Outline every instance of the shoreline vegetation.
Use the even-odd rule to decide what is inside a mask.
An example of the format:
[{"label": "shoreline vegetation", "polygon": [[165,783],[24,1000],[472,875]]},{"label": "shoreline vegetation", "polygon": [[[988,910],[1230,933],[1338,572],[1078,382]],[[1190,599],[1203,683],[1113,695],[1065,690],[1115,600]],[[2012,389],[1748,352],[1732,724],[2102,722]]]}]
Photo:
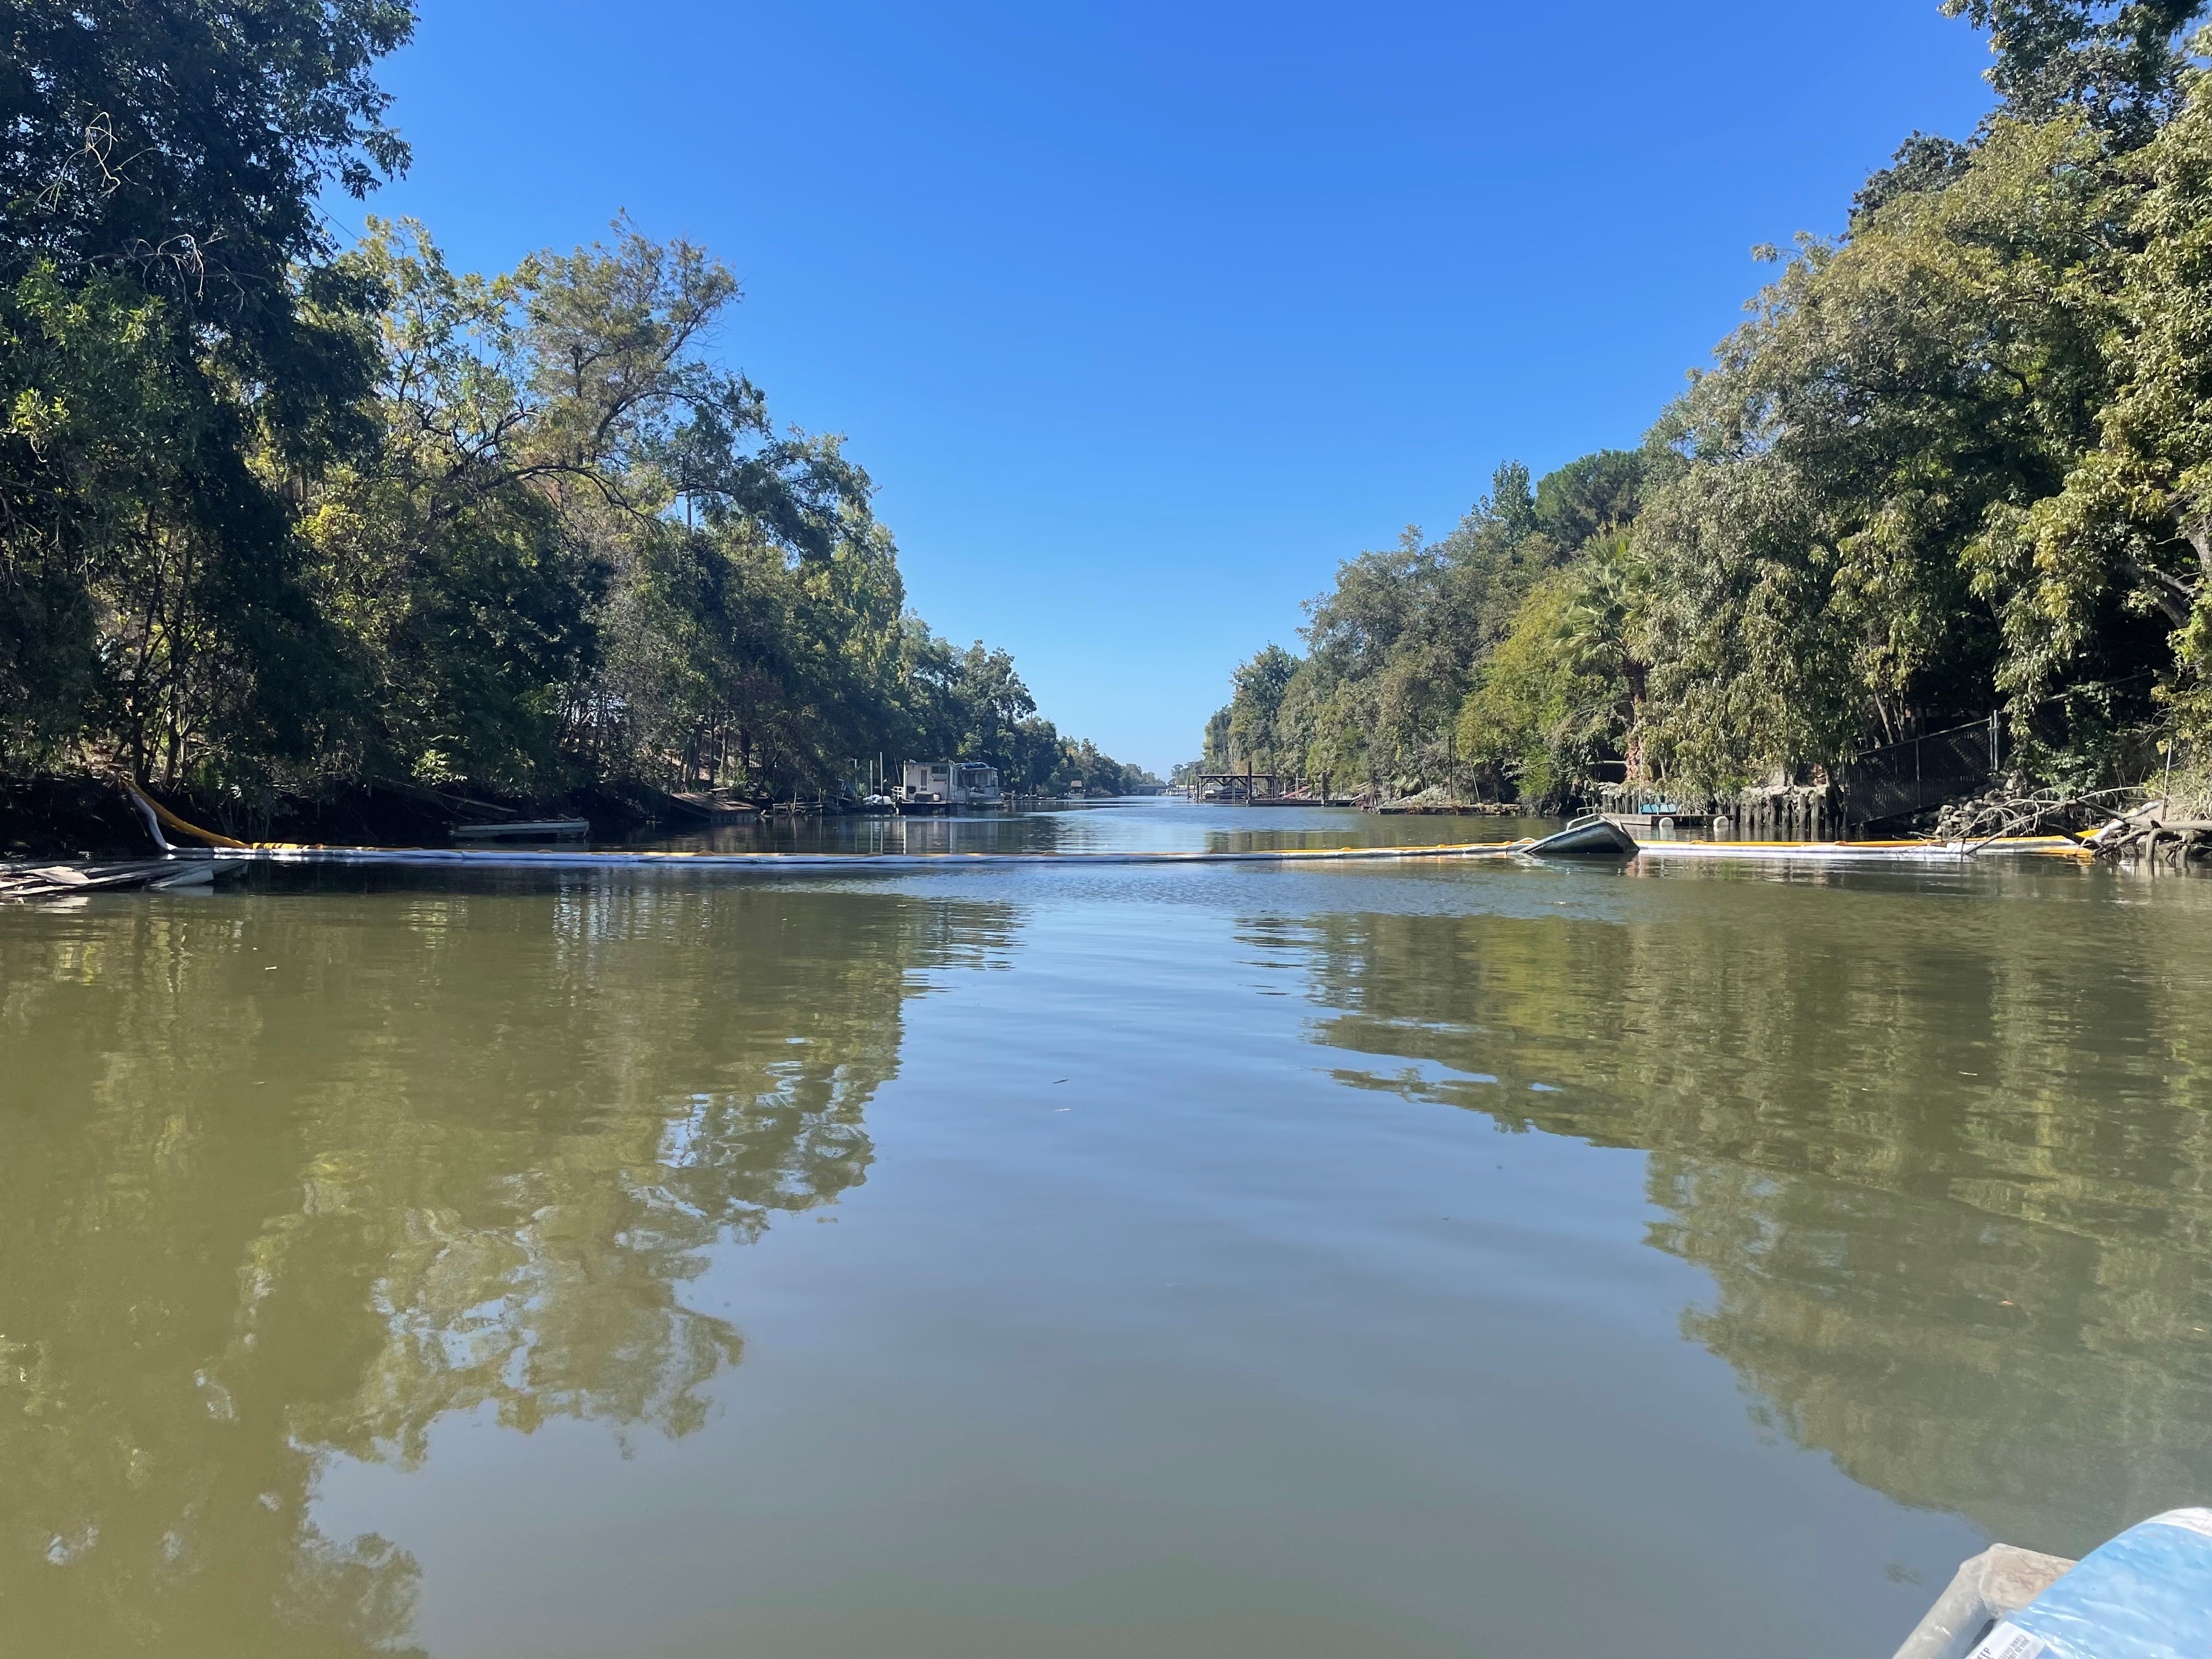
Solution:
[{"label": "shoreline vegetation", "polygon": [[945,641],[907,607],[893,537],[872,512],[872,483],[837,438],[775,425],[762,391],[707,349],[740,295],[726,266],[685,240],[655,241],[619,220],[611,238],[485,277],[452,270],[423,226],[379,220],[343,248],[317,208],[331,184],[361,198],[408,163],[371,68],[412,33],[409,0],[357,0],[246,15],[210,0],[31,2],[0,26],[0,92],[14,119],[0,161],[0,852],[77,846],[128,778],[227,834],[405,836],[454,796],[531,811],[589,803],[617,823],[653,821],[675,791],[722,790],[750,801],[851,799],[907,758],[967,758],[995,764],[1011,793],[1117,794],[1151,779],[1044,720],[1007,652]]},{"label": "shoreline vegetation", "polygon": [[1450,533],[1356,556],[1309,607],[1302,655],[1273,644],[1236,670],[1231,700],[1208,721],[1199,770],[1331,779],[1373,799],[1517,800],[1540,811],[1664,805],[1723,815],[1924,824],[1946,802],[1922,781],[1923,750],[1948,743],[1959,773],[1949,799],[2075,799],[2139,785],[2193,818],[2212,817],[2212,40],[2199,0],[2114,5],[2085,0],[1948,0],[1943,9],[1990,33],[1996,107],[1966,143],[1915,132],[1856,195],[1844,234],[1753,252],[1779,268],[1740,325],[1634,449],[1599,449],[1538,478],[1512,462]]}]

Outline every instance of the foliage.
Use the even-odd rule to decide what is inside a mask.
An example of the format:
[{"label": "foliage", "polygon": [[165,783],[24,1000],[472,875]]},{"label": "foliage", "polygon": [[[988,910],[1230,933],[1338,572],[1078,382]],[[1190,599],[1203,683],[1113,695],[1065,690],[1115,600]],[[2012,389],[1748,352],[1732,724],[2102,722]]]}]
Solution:
[{"label": "foliage", "polygon": [[[1802,237],[1740,326],[1633,453],[1601,451],[1527,488],[1510,472],[1452,543],[1354,560],[1313,609],[1312,650],[1264,709],[1245,686],[1209,731],[1228,750],[1246,732],[1291,733],[1310,759],[1334,749],[1398,788],[1441,782],[1457,771],[1559,805],[1616,775],[1716,791],[1828,775],[1864,748],[2010,706],[2021,763],[2075,781],[2126,770],[2160,720],[2189,736],[2212,727],[2212,81],[2191,65],[2212,39],[2179,40],[2203,7],[2184,0],[1960,0],[1951,9],[1990,30],[2001,106],[1966,143],[1917,132],[1856,196],[1845,239]],[[1451,746],[1436,742],[1437,705],[1459,708]]]},{"label": "foliage", "polygon": [[206,318],[267,350],[288,329],[294,296],[288,268],[325,244],[314,200],[327,177],[358,197],[406,163],[406,147],[381,121],[390,99],[369,78],[370,65],[410,37],[414,10],[407,0],[174,0],[152,6],[118,0],[19,0],[9,7],[0,64],[0,105],[9,112],[9,143],[0,154],[0,202],[5,204],[4,256],[12,275],[43,258],[75,276],[93,267],[128,270],[149,289],[199,307]]},{"label": "foliage", "polygon": [[611,241],[532,258],[490,279],[453,272],[421,226],[373,221],[358,246],[334,249],[314,204],[328,181],[359,195],[406,160],[369,70],[412,31],[404,0],[33,3],[10,11],[0,84],[13,125],[0,185],[0,766],[24,769],[85,759],[169,781],[313,788],[325,779],[467,781],[527,793],[607,776],[732,783],[763,793],[859,787],[880,755],[990,759],[1024,788],[1130,781],[1124,769],[1050,726],[1003,652],[954,650],[906,611],[895,544],[870,508],[872,484],[835,438],[776,428],[757,386],[715,364],[706,348],[739,293],[727,268],[688,241],[652,242],[623,221]]},{"label": "foliage", "polygon": [[1874,172],[1853,198],[1851,216],[1854,224],[1899,197],[1942,190],[1965,173],[1973,155],[1971,147],[1937,135],[1924,134],[1916,131],[1895,153],[1889,166]]},{"label": "foliage", "polygon": [[1237,670],[1234,699],[1209,725],[1206,756],[1208,769],[1287,771],[1391,793],[1432,785],[1495,787],[1505,782],[1514,744],[1469,738],[1462,708],[1484,664],[1509,636],[1534,588],[1585,543],[1632,521],[1662,459],[1641,452],[1597,451],[1534,482],[1517,462],[1497,469],[1491,490],[1447,537],[1431,544],[1410,528],[1395,550],[1364,553],[1340,567],[1334,590],[1310,604],[1304,659],[1271,646]]},{"label": "foliage", "polygon": [[[2063,678],[2124,672],[2142,661],[2171,665],[2165,691],[2196,732],[2212,725],[2206,678],[2212,666],[2212,82],[2198,82],[2182,115],[2130,163],[2129,178],[2142,187],[2130,228],[2138,251],[2126,261],[2106,346],[2117,387],[2098,415],[2098,441],[2077,456],[2057,492],[1996,512],[1973,552],[1981,589],[1998,599],[2009,653],[2001,681],[2017,703],[2030,703]],[[2115,637],[2135,642],[2137,653],[2116,660],[2109,646]]]},{"label": "foliage", "polygon": [[34,0],[9,10],[0,83],[10,136],[0,173],[0,763],[39,763],[97,737],[136,770],[177,776],[209,750],[236,753],[246,765],[312,753],[348,695],[343,641],[311,602],[279,486],[282,473],[361,448],[371,437],[361,408],[374,365],[361,317],[375,299],[330,269],[314,197],[328,177],[359,194],[404,159],[368,66],[408,36],[412,11],[386,0],[283,0],[250,9],[198,0],[153,7],[95,0],[65,6]]},{"label": "foliage", "polygon": [[1650,572],[1624,530],[1594,538],[1581,558],[1538,583],[1523,603],[1505,639],[1490,653],[1458,715],[1458,752],[1475,766],[1510,783],[1518,799],[1548,809],[1583,798],[1634,738],[1646,688]]},{"label": "foliage", "polygon": [[2133,148],[2148,141],[2178,105],[2189,64],[2175,37],[2205,9],[2205,0],[1944,0],[1944,11],[1990,30],[1995,63],[1986,75],[2009,117],[2038,124],[2077,112],[2122,148]]}]

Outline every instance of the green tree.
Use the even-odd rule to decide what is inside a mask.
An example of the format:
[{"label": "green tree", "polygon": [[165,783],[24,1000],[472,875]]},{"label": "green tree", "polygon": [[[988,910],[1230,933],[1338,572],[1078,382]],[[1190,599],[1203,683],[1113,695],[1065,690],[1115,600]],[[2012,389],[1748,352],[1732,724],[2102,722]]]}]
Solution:
[{"label": "green tree", "polygon": [[868,482],[834,441],[775,433],[758,389],[703,360],[701,338],[738,295],[727,270],[688,243],[654,244],[625,224],[615,243],[535,257],[497,279],[454,275],[419,226],[375,224],[346,268],[392,297],[383,322],[382,445],[372,462],[338,468],[311,490],[306,530],[322,556],[323,582],[373,668],[374,732],[368,761],[430,781],[471,776],[526,790],[569,775],[714,769],[735,749],[739,767],[820,782],[826,754],[858,752],[854,738],[882,722],[882,670],[901,599],[893,550],[867,514]]},{"label": "green tree", "polygon": [[1577,561],[1540,581],[1524,601],[1508,636],[1486,659],[1460,713],[1456,736],[1461,754],[1474,766],[1490,769],[1524,801],[1544,811],[1583,802],[1616,762],[1635,775],[1642,770],[1636,750],[1649,674],[1648,626],[1652,574],[1625,531],[1595,539]]},{"label": "green tree", "polygon": [[2124,673],[2140,663],[2171,663],[2164,690],[2193,732],[2212,732],[2207,674],[2212,672],[2212,81],[2197,80],[2185,112],[2128,164],[2143,190],[2129,228],[2140,251],[2127,259],[2106,343],[2115,391],[2099,412],[2097,441],[2076,459],[2057,491],[2027,504],[2002,503],[1971,552],[1980,590],[2000,601],[2008,652],[2001,682],[2020,706],[2032,706],[2063,679]]},{"label": "green tree", "polygon": [[1600,450],[1571,462],[1538,481],[1532,506],[1533,527],[1542,532],[1556,547],[1572,550],[1601,533],[1631,523],[1638,513],[1646,481],[1654,468],[1655,458],[1643,451]]},{"label": "green tree", "polygon": [[405,160],[368,70],[412,29],[411,7],[375,0],[242,8],[202,0],[156,6],[26,0],[1,23],[0,98],[11,132],[0,167],[0,371],[8,410],[0,435],[0,611],[10,638],[0,662],[0,759],[38,759],[82,739],[110,740],[133,769],[174,778],[216,750],[251,758],[311,753],[346,697],[343,650],[307,594],[280,485],[368,440],[360,403],[374,370],[374,344],[358,322],[375,297],[334,272],[314,198],[333,179],[358,195]]},{"label": "green tree", "polygon": [[2093,433],[2109,379],[2102,341],[2112,319],[2112,248],[2124,239],[2129,197],[2112,183],[2093,133],[2067,119],[2039,128],[1999,121],[1955,184],[1891,201],[1838,247],[1807,239],[1745,325],[1654,434],[1688,463],[1638,520],[1638,542],[1655,567],[1653,753],[1672,775],[1718,787],[1841,760],[1868,737],[1896,737],[1914,720],[1990,708],[2002,644],[1989,610],[1976,602],[1965,556],[1991,509],[2051,494]]},{"label": "green tree", "polygon": [[1208,757],[1213,770],[1239,770],[1248,763],[1260,771],[1299,770],[1304,758],[1294,735],[1280,726],[1285,697],[1300,665],[1297,659],[1279,646],[1270,645],[1238,666],[1232,678],[1233,691],[1215,752]]},{"label": "green tree", "polygon": [[1944,0],[1944,12],[1990,31],[1995,62],[1985,76],[2002,100],[2006,115],[2035,124],[2077,112],[2121,149],[2146,143],[2179,106],[2190,65],[2178,37],[2205,9],[2205,0]]},{"label": "green tree", "polygon": [[[1493,653],[1504,644],[1532,590],[1591,537],[1633,521],[1653,481],[1675,465],[1666,453],[1598,451],[1534,481],[1525,465],[1509,462],[1495,470],[1491,489],[1447,536],[1431,543],[1410,526],[1395,550],[1364,553],[1340,566],[1333,589],[1308,604],[1307,656],[1302,661],[1271,647],[1239,670],[1233,701],[1208,726],[1206,755],[1213,769],[1254,765],[1366,781],[1385,793],[1443,785],[1456,793],[1473,781],[1459,726],[1463,703]],[[1493,764],[1493,748],[1479,744],[1475,764]]]}]

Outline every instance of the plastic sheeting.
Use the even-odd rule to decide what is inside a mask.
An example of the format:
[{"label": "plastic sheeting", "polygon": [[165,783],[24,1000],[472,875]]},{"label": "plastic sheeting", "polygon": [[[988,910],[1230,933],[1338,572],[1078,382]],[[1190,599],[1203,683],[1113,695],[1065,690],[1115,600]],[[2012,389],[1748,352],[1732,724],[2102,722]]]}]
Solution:
[{"label": "plastic sheeting", "polygon": [[2204,1659],[2212,1655],[2212,1509],[2174,1510],[2132,1527],[2087,1556],[2029,1603],[2004,1619],[1972,1650],[1970,1659]]},{"label": "plastic sheeting", "polygon": [[1998,1543],[1963,1563],[1949,1585],[1897,1651],[1893,1659],[1964,1659],[1997,1621],[2022,1608],[2076,1564],[2072,1559],[2043,1554]]}]

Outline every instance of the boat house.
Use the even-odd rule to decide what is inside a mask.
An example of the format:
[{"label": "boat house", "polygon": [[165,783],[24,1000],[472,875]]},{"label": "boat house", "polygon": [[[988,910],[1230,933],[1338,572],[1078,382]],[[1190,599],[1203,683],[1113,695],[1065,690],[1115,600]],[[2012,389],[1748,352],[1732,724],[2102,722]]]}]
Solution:
[{"label": "boat house", "polygon": [[903,763],[900,804],[921,806],[997,805],[1003,800],[999,775],[994,766],[975,763],[910,761]]}]

